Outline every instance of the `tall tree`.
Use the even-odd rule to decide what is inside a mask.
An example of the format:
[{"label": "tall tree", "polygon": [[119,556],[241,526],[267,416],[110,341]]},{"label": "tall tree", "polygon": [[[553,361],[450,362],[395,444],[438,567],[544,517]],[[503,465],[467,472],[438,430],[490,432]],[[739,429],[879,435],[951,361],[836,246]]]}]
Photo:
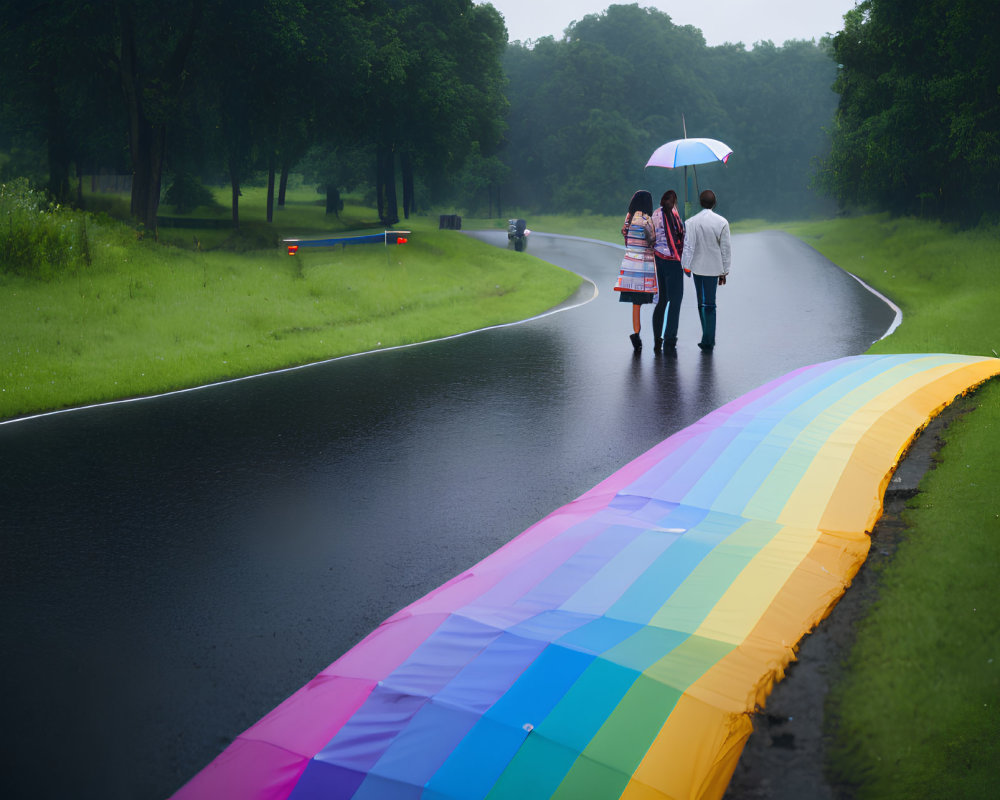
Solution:
[{"label": "tall tree", "polygon": [[117,105],[113,100],[117,77],[107,53],[109,20],[104,6],[61,0],[28,3],[0,0],[0,100],[3,116],[0,125],[12,142],[36,143],[45,155],[44,163],[37,166],[39,172],[47,173],[46,185],[51,195],[62,203],[70,199],[71,167],[103,161],[105,165],[118,161],[120,150],[109,131],[122,119]]},{"label": "tall tree", "polygon": [[128,119],[128,142],[133,171],[131,213],[149,229],[155,229],[169,128],[181,113],[183,96],[190,79],[189,59],[203,20],[206,0],[179,0],[168,5],[150,0],[115,0],[117,43],[116,57]]},{"label": "tall tree", "polygon": [[993,33],[1000,27],[1000,6],[989,0],[923,0],[919,4],[897,0],[866,0],[845,16],[845,28],[832,39],[840,70],[835,87],[840,96],[832,150],[822,180],[842,204],[878,206],[896,212],[919,213],[925,209],[941,217],[977,221],[982,212],[1000,212],[1000,105],[997,101],[997,88],[1000,84],[1000,44]]},{"label": "tall tree", "polygon": [[382,1],[368,7],[379,23],[372,28],[375,40],[367,119],[368,129],[376,144],[377,190],[380,217],[387,226],[399,220],[396,193],[396,162],[402,159],[405,213],[412,209],[415,171],[421,168],[432,180],[442,172],[457,171],[477,141],[482,153],[491,154],[499,142],[506,103],[501,58],[507,35],[498,13],[491,5],[479,6],[468,0],[398,0],[394,2]]}]

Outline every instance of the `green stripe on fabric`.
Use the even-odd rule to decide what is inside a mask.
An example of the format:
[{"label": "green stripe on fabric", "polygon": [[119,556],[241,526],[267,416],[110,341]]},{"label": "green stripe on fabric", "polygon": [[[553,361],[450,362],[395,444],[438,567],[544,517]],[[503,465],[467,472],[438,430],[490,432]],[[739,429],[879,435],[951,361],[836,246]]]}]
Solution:
[{"label": "green stripe on fabric", "polygon": [[651,619],[650,625],[693,633],[703,624],[716,604],[739,574],[761,550],[769,544],[782,528],[780,524],[758,520],[748,520],[713,549],[697,566]]},{"label": "green stripe on fabric", "polygon": [[[683,693],[679,690],[647,676],[641,676],[635,683],[571,768],[553,796],[565,800],[583,797],[616,797],[620,795],[671,711]],[[604,795],[590,795],[590,788],[601,785]]]},{"label": "green stripe on fabric", "polygon": [[[953,359],[941,356],[929,356],[906,361],[874,376],[837,398],[820,414],[798,433],[741,512],[744,516],[772,520],[777,520],[799,482],[811,465],[816,455],[834,432],[855,415],[866,411],[866,407],[877,397],[897,387],[899,383],[913,376],[934,368],[952,363]],[[833,392],[836,385],[824,391]]]},{"label": "green stripe on fabric", "polygon": [[734,649],[733,645],[692,636],[648,670],[635,684],[572,766],[552,797],[564,800],[593,796],[586,793],[589,787],[599,782],[607,786],[612,776],[621,776],[620,782],[615,784],[603,797],[616,797],[621,794],[683,693],[708,670]]}]

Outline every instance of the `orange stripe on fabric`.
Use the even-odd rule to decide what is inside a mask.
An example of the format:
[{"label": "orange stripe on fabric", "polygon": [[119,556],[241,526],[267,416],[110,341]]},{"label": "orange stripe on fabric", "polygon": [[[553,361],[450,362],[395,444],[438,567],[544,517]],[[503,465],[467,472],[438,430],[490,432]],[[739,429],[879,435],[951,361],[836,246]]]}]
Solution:
[{"label": "orange stripe on fabric", "polygon": [[721,798],[752,728],[749,715],[766,700],[775,683],[782,678],[798,641],[828,615],[867,556],[870,540],[866,534],[836,535],[824,533],[776,595],[773,603],[741,645],[719,661],[681,697],[623,793],[623,800],[645,800],[649,798]]},{"label": "orange stripe on fabric", "polygon": [[[914,393],[889,411],[858,440],[854,450],[860,453],[880,446],[893,450],[895,454],[889,465],[871,464],[862,458],[851,458],[832,492],[819,526],[827,531],[871,530],[882,512],[884,494],[896,466],[921,430],[959,395],[965,394],[992,377],[1000,374],[1000,362],[991,359],[962,366]],[[895,417],[889,421],[883,417],[890,415]]]}]

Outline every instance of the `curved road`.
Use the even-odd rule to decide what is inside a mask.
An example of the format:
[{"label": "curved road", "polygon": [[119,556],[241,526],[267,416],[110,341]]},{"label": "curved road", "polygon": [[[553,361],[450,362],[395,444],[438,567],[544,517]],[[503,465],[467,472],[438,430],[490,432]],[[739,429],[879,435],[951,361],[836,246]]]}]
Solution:
[{"label": "curved road", "polygon": [[[611,292],[621,249],[584,240],[533,234],[529,252],[591,278],[599,290],[594,301],[521,324],[146,401],[93,408],[0,425],[0,597],[3,613],[5,712],[3,797],[161,798],[171,793],[249,726],[391,614],[489,553],[555,508],[571,500],[659,441],[735,397],[799,366],[862,352],[892,324],[892,310],[802,242],[780,233],[735,236],[733,278],[719,293],[718,349],[710,356],[697,349],[699,325],[689,281],[676,357],[652,353],[648,309],[644,309],[646,351],[634,358],[629,344],[630,312]],[[504,232],[474,234],[503,246]],[[594,294],[586,283],[577,301]]]}]

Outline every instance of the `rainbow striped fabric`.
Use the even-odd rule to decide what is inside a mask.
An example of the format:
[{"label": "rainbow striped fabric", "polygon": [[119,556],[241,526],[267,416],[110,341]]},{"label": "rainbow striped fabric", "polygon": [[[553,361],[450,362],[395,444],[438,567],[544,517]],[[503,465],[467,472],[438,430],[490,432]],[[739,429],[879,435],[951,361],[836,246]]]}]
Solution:
[{"label": "rainbow striped fabric", "polygon": [[551,514],[484,560],[388,619],[369,636],[242,735],[177,794],[177,798],[513,798],[686,798],[722,796],[751,727],[750,717],[793,657],[796,643],[830,611],[865,558],[890,474],[917,431],[954,398],[1000,372],[1000,360],[950,355],[856,356],[799,369],[726,405],[648,451],[581,497]]}]

